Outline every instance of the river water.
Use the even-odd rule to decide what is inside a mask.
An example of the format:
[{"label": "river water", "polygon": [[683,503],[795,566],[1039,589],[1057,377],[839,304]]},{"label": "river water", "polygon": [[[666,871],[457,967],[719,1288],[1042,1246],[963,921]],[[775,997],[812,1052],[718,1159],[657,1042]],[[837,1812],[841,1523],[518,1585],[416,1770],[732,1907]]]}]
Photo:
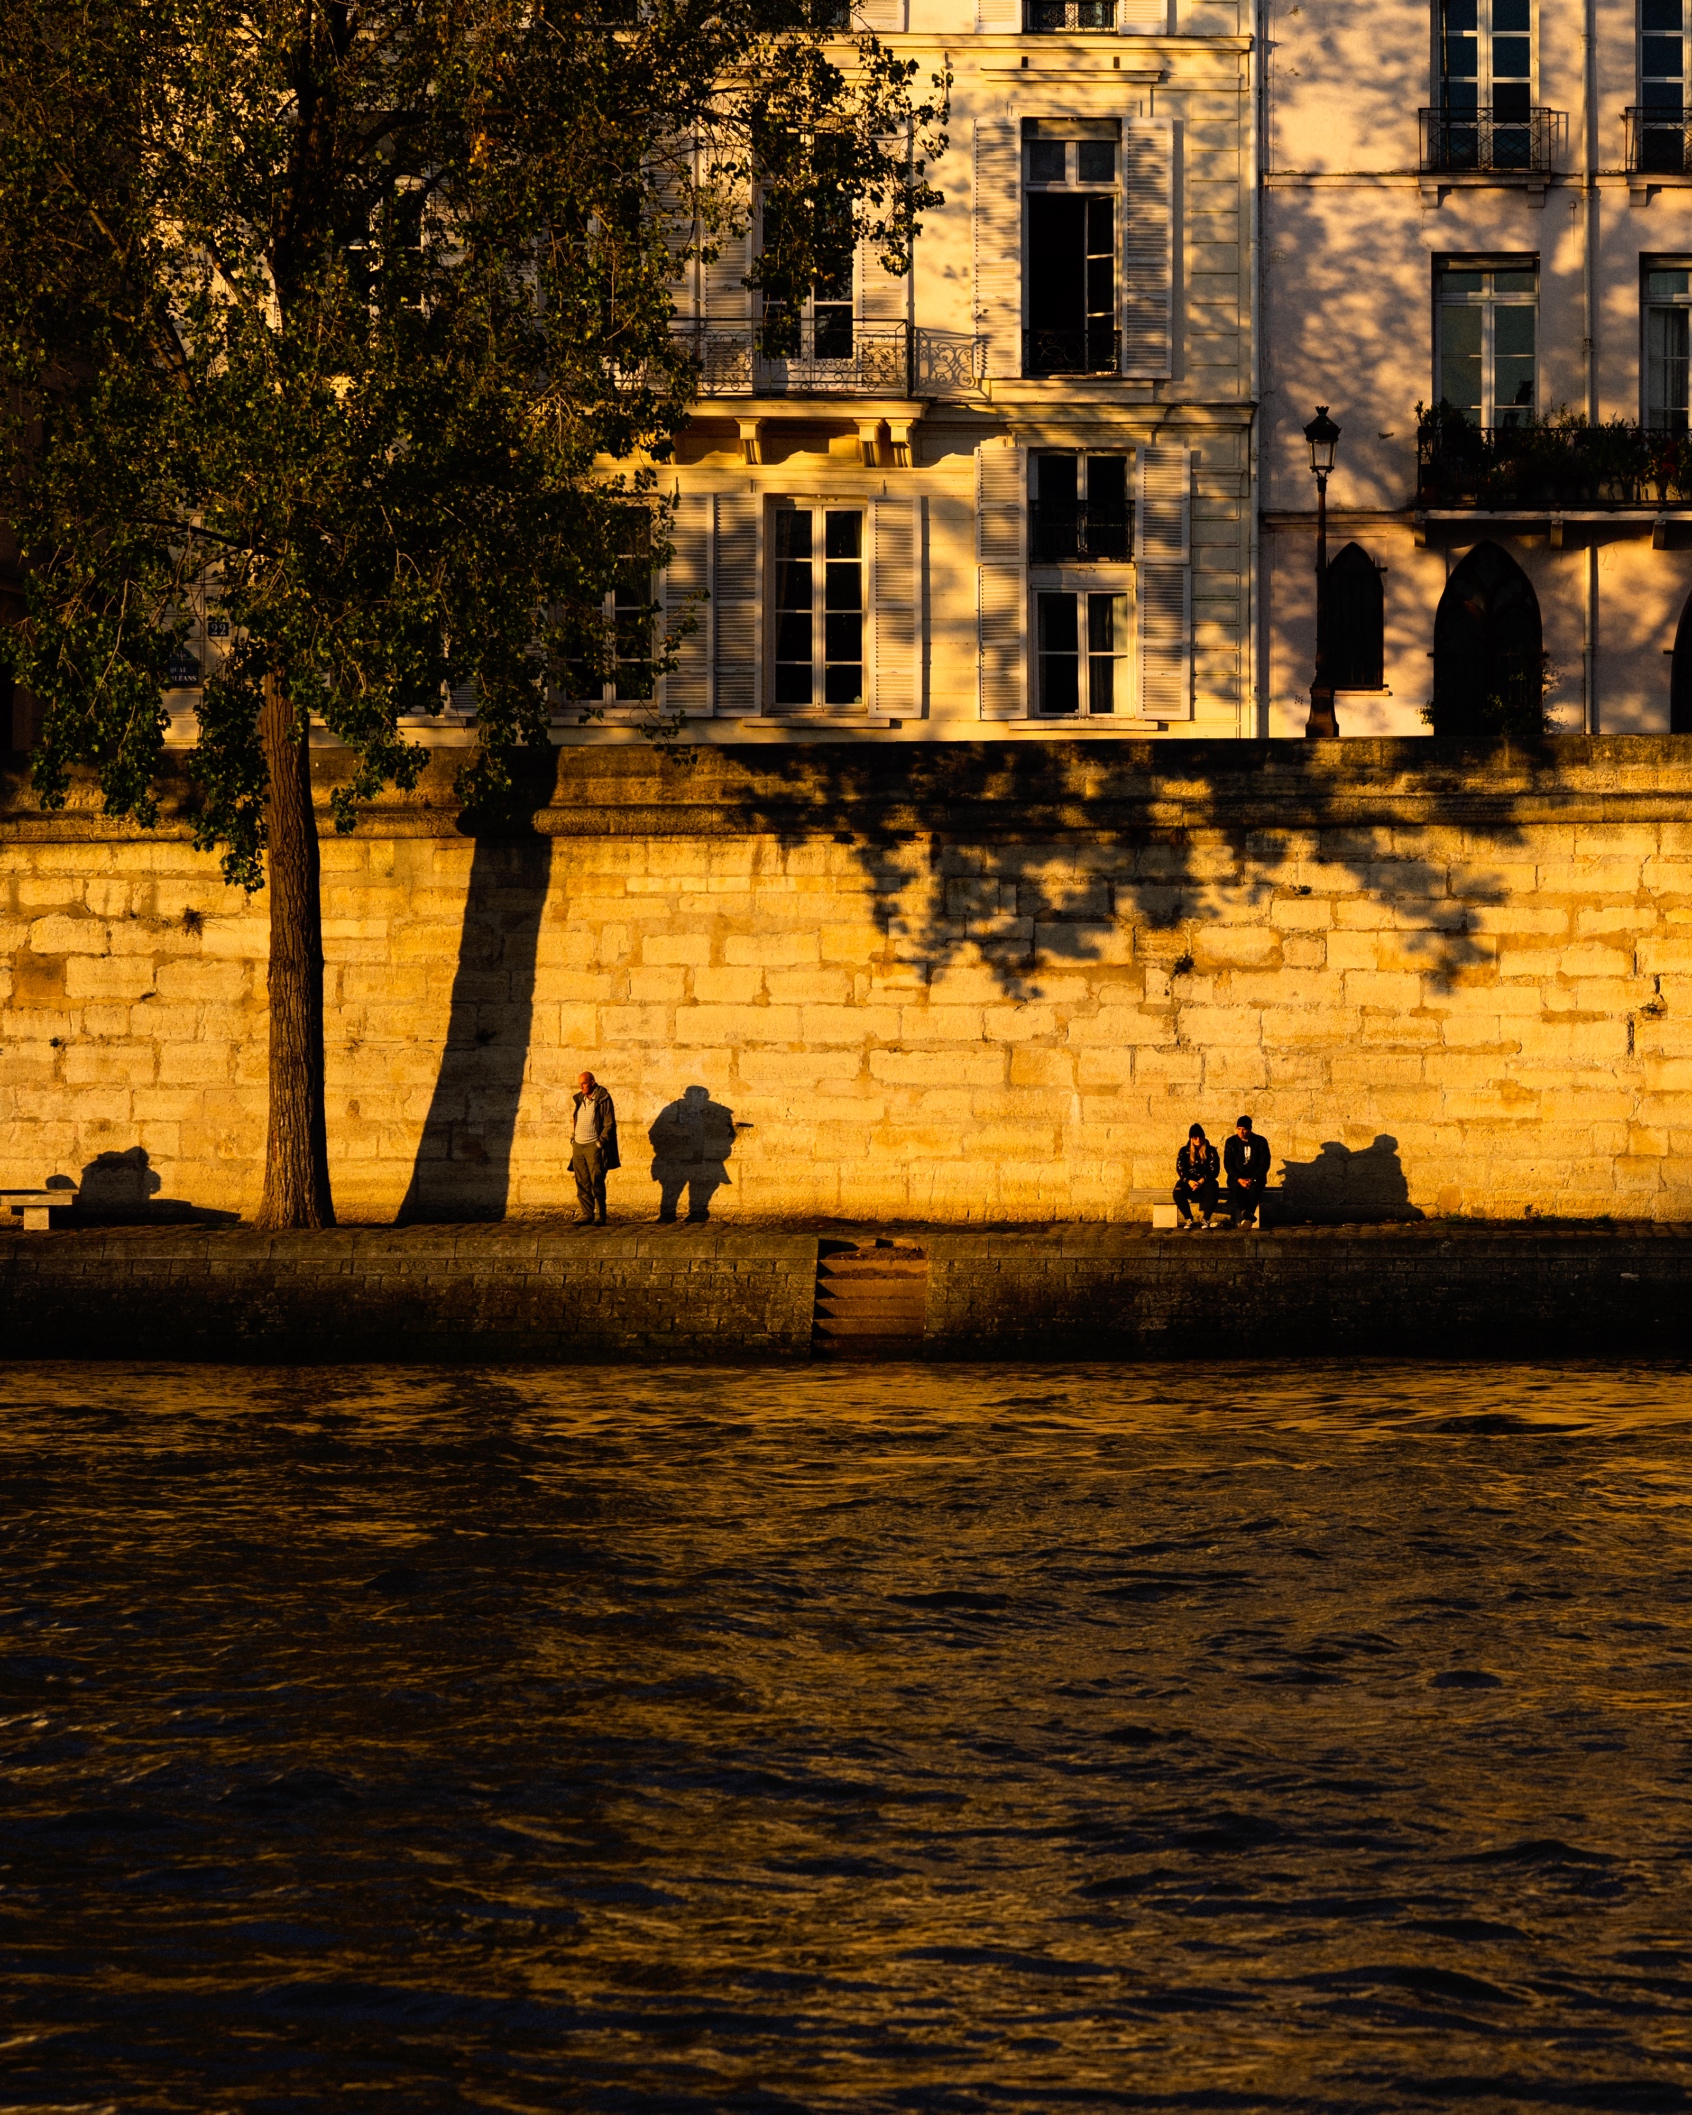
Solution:
[{"label": "river water", "polygon": [[1680,2109],[1692,2106],[1692,1396],[1683,1370],[1388,1365],[1192,1365],[698,1371],[12,1367],[1,1374],[0,2107],[9,2110],[481,2110]]}]

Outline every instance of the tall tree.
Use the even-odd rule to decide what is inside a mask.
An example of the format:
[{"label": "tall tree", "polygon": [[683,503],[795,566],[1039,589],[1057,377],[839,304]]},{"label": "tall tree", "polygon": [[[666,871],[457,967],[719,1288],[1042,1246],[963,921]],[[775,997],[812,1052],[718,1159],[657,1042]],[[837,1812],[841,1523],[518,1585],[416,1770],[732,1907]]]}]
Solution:
[{"label": "tall tree", "polygon": [[760,0],[13,0],[0,53],[0,380],[7,385],[26,616],[0,647],[43,711],[33,782],[49,805],[63,802],[73,766],[97,766],[108,813],[152,821],[172,658],[208,608],[229,641],[200,690],[195,835],[238,884],[271,887],[269,1123],[260,1224],[298,1228],[332,1223],[324,1112],[321,927],[308,739],[316,721],[354,760],[331,805],[340,831],[384,785],[412,786],[427,755],[402,724],[473,685],[479,744],[459,786],[468,801],[503,790],[513,749],[547,742],[553,700],[596,681],[616,651],[602,615],[635,506],[651,512],[653,564],[667,555],[655,476],[686,416],[696,372],[687,340],[672,329],[676,267],[744,223],[754,166],[769,209],[756,279],[779,302],[836,267],[840,205],[892,272],[906,271],[944,114],[944,81],[921,101],[915,71],[867,38],[783,20]]}]

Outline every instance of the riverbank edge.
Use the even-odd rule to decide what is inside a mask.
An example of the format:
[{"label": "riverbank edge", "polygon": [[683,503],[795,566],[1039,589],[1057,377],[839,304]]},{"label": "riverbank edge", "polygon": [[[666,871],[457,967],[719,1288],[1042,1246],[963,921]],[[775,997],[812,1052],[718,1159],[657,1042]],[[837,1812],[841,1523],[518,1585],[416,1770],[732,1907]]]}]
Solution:
[{"label": "riverbank edge", "polygon": [[[263,1234],[243,1227],[121,1227],[22,1234],[0,1241],[0,1352],[10,1359],[171,1359],[250,1362],[636,1361],[658,1363],[806,1361],[812,1354],[819,1252],[840,1242],[827,1234],[678,1225],[594,1230],[520,1223]],[[1074,1225],[1025,1231],[900,1227],[928,1262],[923,1334],[903,1355],[933,1359],[1380,1355],[1403,1357],[1692,1354],[1692,1227],[1644,1223],[1565,1227],[1427,1220],[1370,1227],[1284,1227],[1267,1234],[1178,1235],[1136,1227]]]}]

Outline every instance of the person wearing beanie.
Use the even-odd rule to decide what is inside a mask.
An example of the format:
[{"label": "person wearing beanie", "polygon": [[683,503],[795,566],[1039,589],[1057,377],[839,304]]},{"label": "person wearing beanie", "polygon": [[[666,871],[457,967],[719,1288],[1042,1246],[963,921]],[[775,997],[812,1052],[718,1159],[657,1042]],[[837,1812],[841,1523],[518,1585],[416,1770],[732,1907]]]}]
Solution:
[{"label": "person wearing beanie", "polygon": [[1197,1205],[1202,1215],[1200,1230],[1209,1230],[1217,1207],[1220,1164],[1216,1150],[1208,1141],[1202,1126],[1196,1122],[1190,1126],[1187,1143],[1178,1153],[1173,1199],[1179,1215],[1178,1231],[1191,1231],[1194,1227],[1193,1205]]}]

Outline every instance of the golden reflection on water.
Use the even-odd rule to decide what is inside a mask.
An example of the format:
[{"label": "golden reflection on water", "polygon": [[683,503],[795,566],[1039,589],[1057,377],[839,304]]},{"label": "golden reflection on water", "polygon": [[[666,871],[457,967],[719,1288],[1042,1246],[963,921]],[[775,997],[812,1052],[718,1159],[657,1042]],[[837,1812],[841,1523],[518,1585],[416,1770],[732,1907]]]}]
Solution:
[{"label": "golden reflection on water", "polygon": [[1177,1367],[899,1367],[756,1371],[14,1368],[6,1372],[0,1918],[12,2014],[0,2056],[0,2107],[307,2109],[1677,2108],[1692,2104],[1692,1754],[1688,1742],[1692,1394],[1679,1370],[1383,1365],[1260,1367],[1195,1362]]}]

